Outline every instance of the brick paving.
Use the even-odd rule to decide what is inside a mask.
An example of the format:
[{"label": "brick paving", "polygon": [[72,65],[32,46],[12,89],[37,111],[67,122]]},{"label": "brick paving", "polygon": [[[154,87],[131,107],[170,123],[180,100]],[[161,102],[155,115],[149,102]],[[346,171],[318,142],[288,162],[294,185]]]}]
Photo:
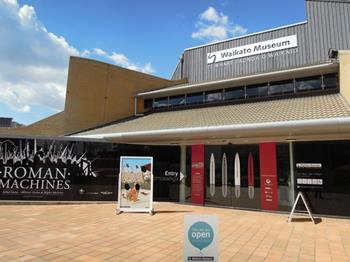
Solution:
[{"label": "brick paving", "polygon": [[287,215],[217,208],[201,207],[168,203],[155,203],[155,216],[138,213],[125,213],[115,216],[115,204],[46,205],[0,205],[0,261],[178,261],[182,261],[183,249],[183,218],[185,214],[216,214],[219,218],[219,241],[220,261],[350,261],[350,220],[344,219],[322,218],[322,222],[315,225],[306,220],[290,223],[286,223]]}]

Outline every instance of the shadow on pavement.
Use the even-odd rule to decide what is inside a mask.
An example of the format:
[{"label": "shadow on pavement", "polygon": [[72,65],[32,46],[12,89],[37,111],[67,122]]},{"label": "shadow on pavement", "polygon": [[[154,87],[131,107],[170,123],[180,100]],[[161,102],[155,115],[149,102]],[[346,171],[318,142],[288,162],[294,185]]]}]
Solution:
[{"label": "shadow on pavement", "polygon": [[160,214],[165,213],[163,214],[174,213],[186,213],[191,212],[193,211],[183,210],[178,210],[174,211],[168,210],[161,210],[157,211],[154,211],[154,214]]},{"label": "shadow on pavement", "polygon": [[[303,217],[301,218],[292,218],[292,221],[290,222],[311,222],[313,221],[309,218]],[[320,218],[314,218],[315,224],[318,224],[322,222],[322,219]]]}]

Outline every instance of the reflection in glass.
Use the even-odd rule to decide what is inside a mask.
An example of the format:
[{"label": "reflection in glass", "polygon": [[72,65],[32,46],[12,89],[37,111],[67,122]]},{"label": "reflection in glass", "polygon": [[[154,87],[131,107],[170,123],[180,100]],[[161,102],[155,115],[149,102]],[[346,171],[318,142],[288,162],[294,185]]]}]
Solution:
[{"label": "reflection in glass", "polygon": [[292,93],[294,92],[294,85],[293,80],[289,80],[287,81],[271,82],[270,84],[269,91],[269,95],[276,95]]},{"label": "reflection in glass", "polygon": [[153,108],[160,108],[167,107],[169,106],[169,102],[167,97],[163,98],[156,98],[153,103]]},{"label": "reflection in glass", "polygon": [[321,76],[317,76],[315,77],[311,77],[296,79],[295,86],[296,86],[296,90],[297,92],[301,92],[315,90],[322,89],[322,81]]},{"label": "reflection in glass", "polygon": [[225,100],[229,100],[244,99],[245,97],[244,87],[237,87],[239,88],[234,88],[226,89],[225,92]]},{"label": "reflection in glass", "polygon": [[217,90],[213,91],[207,92],[205,94],[205,101],[208,102],[208,103],[222,100],[222,90]]},{"label": "reflection in glass", "polygon": [[203,103],[203,93],[201,92],[197,93],[189,94],[187,95],[186,104],[196,104]]},{"label": "reflection in glass", "polygon": [[262,84],[264,85],[255,85],[247,86],[246,91],[247,98],[263,97],[268,95],[268,88],[267,84]]},{"label": "reflection in glass", "polygon": [[324,75],[323,80],[324,88],[327,89],[331,89],[336,88],[338,87],[337,78],[337,74],[326,74],[328,75]]},{"label": "reflection in glass", "polygon": [[172,106],[177,106],[184,105],[186,104],[186,100],[185,95],[180,95],[176,96],[171,96],[169,99],[169,105]]}]

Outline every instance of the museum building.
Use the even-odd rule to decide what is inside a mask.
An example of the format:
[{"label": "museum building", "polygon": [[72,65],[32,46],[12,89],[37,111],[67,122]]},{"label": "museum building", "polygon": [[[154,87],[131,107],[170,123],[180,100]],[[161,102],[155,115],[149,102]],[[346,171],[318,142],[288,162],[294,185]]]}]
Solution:
[{"label": "museum building", "polygon": [[[81,178],[67,182],[67,176],[60,176],[62,182],[55,182],[56,195],[51,199],[82,200],[90,199],[101,200],[115,199],[118,171],[118,157],[122,155],[148,155],[154,157],[155,200],[177,201],[203,205],[278,211],[289,211],[299,190],[306,192],[313,211],[320,214],[350,217],[350,1],[340,0],[305,0],[307,21],[196,47],[185,49],[177,64],[171,80],[164,79],[85,58],[71,57],[68,76],[66,99],[64,111],[26,127],[11,129],[0,129],[0,165],[2,177],[0,187],[6,187],[0,196],[4,199],[22,198],[19,186],[12,186],[10,179],[33,179],[33,174],[46,173],[66,174],[64,165],[69,164],[70,172],[81,172]],[[44,163],[44,157],[51,166],[41,169],[28,169],[25,175],[16,171],[23,162],[33,166],[37,162]],[[10,161],[8,151],[20,153]],[[59,163],[61,169],[49,171]],[[66,188],[58,188],[58,184],[66,185]],[[49,179],[55,180],[53,175],[47,175]],[[32,194],[26,199],[35,199]],[[102,187],[94,191],[97,184]],[[53,197],[45,195],[42,199]]]}]

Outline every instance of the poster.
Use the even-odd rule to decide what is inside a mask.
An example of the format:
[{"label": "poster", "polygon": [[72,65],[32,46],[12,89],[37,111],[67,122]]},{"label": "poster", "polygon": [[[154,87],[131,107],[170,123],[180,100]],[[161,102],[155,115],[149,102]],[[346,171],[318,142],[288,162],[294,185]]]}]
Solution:
[{"label": "poster", "polygon": [[219,261],[218,252],[218,220],[217,216],[211,215],[185,215],[184,220],[184,256],[183,261]]},{"label": "poster", "polygon": [[261,192],[261,208],[267,210],[278,210],[278,194],[277,175],[277,171],[276,148],[276,143],[263,143],[259,145],[260,165],[260,170]]},{"label": "poster", "polygon": [[120,157],[120,169],[118,191],[118,211],[135,212],[152,212],[153,192],[153,157],[145,157],[125,156]]},{"label": "poster", "polygon": [[191,174],[191,195],[192,203],[197,204],[204,204],[204,145],[193,145],[192,148],[192,153]]},{"label": "poster", "polygon": [[117,177],[112,170],[108,170],[106,167],[111,166],[115,166],[115,159],[111,158],[102,158],[98,153],[108,150],[111,146],[104,143],[46,139],[28,139],[0,138],[0,199],[6,200],[45,201],[74,201],[85,200],[92,201],[101,200],[106,201],[115,200],[117,195],[114,185]]}]

